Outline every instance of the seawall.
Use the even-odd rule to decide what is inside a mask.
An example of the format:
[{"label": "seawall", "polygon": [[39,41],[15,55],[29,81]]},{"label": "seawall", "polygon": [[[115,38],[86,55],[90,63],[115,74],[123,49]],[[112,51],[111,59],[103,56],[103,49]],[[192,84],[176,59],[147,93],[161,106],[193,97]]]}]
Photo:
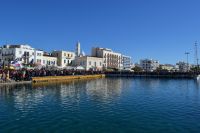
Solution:
[{"label": "seawall", "polygon": [[141,77],[150,78],[189,78],[190,79],[197,78],[197,75],[182,74],[167,74],[161,75],[147,74],[106,74],[106,77],[139,77],[143,78]]}]

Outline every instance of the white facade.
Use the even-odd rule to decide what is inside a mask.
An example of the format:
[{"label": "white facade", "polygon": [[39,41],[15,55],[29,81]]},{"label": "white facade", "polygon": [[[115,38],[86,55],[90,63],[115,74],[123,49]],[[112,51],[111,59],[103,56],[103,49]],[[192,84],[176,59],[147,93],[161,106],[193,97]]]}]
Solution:
[{"label": "white facade", "polygon": [[57,63],[57,65],[63,68],[64,67],[72,65],[72,64],[75,59],[75,53],[74,52],[66,51],[54,51],[53,50],[52,55],[58,58]]},{"label": "white facade", "polygon": [[164,64],[159,66],[164,70],[166,70],[170,72],[171,71],[175,71],[175,66],[170,64]]},{"label": "white facade", "polygon": [[81,56],[83,57],[76,57],[75,60],[75,65],[77,66],[81,66],[85,68],[85,70],[93,70],[98,71],[96,70],[101,71],[103,68],[103,58],[93,57],[85,56]]},{"label": "white facade", "polygon": [[35,50],[34,55],[34,63],[37,65],[44,65],[42,64],[43,60],[44,51],[40,50]]},{"label": "white facade", "polygon": [[37,53],[39,53],[42,51],[38,50],[37,50],[28,45],[4,45],[0,50],[0,63],[3,64],[3,62],[6,66],[7,65],[13,61],[17,60],[18,61],[22,63],[23,64],[32,64],[36,62],[37,57]]},{"label": "white facade", "polygon": [[176,63],[176,70],[180,72],[186,72],[190,70],[190,65],[184,62],[180,61],[181,62]]},{"label": "white facade", "polygon": [[43,58],[42,62],[42,66],[57,66],[57,57],[48,56],[44,55]]},{"label": "white facade", "polygon": [[57,66],[57,57],[52,57],[48,55],[45,55],[44,51],[35,49],[28,45],[4,45],[0,50],[0,63],[3,64],[7,65],[11,63],[16,61],[21,64],[24,65],[28,65],[32,64],[39,66],[37,65],[46,66]]},{"label": "white facade", "polygon": [[122,54],[114,52],[110,49],[104,48],[100,48],[96,47],[98,48],[92,48],[92,56],[95,57],[103,58],[103,68],[112,68],[121,69],[122,67]]},{"label": "white facade", "polygon": [[144,71],[151,72],[156,70],[159,66],[159,61],[151,59],[143,59],[145,60],[140,60],[140,66]]},{"label": "white facade", "polygon": [[132,57],[128,56],[123,55],[122,58],[123,69],[127,70],[131,70],[132,66],[131,58]]}]

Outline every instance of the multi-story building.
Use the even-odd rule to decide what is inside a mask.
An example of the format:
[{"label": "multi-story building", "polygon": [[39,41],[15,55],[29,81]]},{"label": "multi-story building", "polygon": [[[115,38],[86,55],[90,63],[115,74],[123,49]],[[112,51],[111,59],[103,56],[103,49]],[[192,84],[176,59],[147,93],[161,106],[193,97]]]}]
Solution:
[{"label": "multi-story building", "polygon": [[55,57],[48,55],[44,55],[43,58],[42,65],[45,66],[57,66],[57,57]]},{"label": "multi-story building", "polygon": [[35,50],[34,54],[35,52],[34,57],[35,55],[34,60],[34,64],[37,65],[42,65],[43,61],[43,59],[44,51],[40,50],[35,51],[37,50]]},{"label": "multi-story building", "polygon": [[92,48],[92,56],[95,57],[103,58],[103,68],[112,68],[121,69],[122,67],[122,54],[114,52],[110,49],[104,48],[94,47],[96,48]]},{"label": "multi-story building", "polygon": [[151,72],[155,70],[159,67],[159,61],[151,59],[142,59],[144,60],[140,60],[140,66],[144,71]]},{"label": "multi-story building", "polygon": [[76,66],[81,66],[85,68],[85,70],[88,70],[101,71],[103,67],[103,58],[93,57],[87,56],[83,56],[81,57],[77,57],[75,58],[75,62],[74,62]]},{"label": "multi-story building", "polygon": [[36,55],[39,54],[42,56],[42,51],[31,47],[32,46],[26,45],[4,45],[0,50],[0,63],[3,64],[3,62],[6,66],[7,65],[13,61],[17,61],[16,60],[20,62],[25,65],[28,64],[32,64],[36,62],[37,58],[39,59],[40,57]]},{"label": "multi-story building", "polygon": [[54,51],[52,52],[52,56],[58,57],[57,58],[57,65],[63,68],[64,67],[71,65],[72,65],[72,63],[75,59],[75,53],[74,52],[66,51]]},{"label": "multi-story building", "polygon": [[122,55],[122,61],[123,69],[127,70],[131,70],[132,65],[131,58],[132,57],[128,56]]},{"label": "multi-story building", "polygon": [[45,53],[43,50],[39,50],[31,47],[32,46],[26,45],[4,45],[0,50],[0,63],[6,65],[12,64],[13,66],[16,62],[16,64],[20,64],[21,68],[24,65],[31,65],[52,66],[57,66],[57,57],[50,56],[50,55]]}]

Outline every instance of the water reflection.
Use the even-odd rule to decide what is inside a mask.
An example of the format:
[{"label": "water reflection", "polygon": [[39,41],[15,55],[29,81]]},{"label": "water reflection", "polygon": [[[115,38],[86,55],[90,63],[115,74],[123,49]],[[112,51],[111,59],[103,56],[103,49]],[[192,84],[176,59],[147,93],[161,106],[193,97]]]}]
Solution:
[{"label": "water reflection", "polygon": [[[145,94],[151,95],[156,92],[159,93],[163,92],[165,94],[172,94],[177,92],[183,95],[188,97],[192,94],[198,101],[200,92],[199,93],[200,81],[190,80],[181,80],[159,79],[150,79],[116,78],[107,78],[105,79],[83,80],[76,81],[72,81],[67,83],[60,83],[44,85],[33,85],[35,86],[24,84],[26,85],[11,85],[1,86],[0,93],[0,106],[7,106],[6,103],[13,109],[23,112],[23,115],[26,115],[26,112],[33,111],[37,110],[37,107],[40,106],[44,107],[48,105],[54,107],[56,104],[64,108],[69,108],[74,106],[78,107],[80,103],[91,101],[95,101],[105,103],[112,101],[114,101],[119,98],[122,94],[123,90],[133,88],[134,89],[146,90],[148,89],[150,93]],[[165,89],[171,90],[166,92],[161,90],[167,90]],[[170,89],[171,88],[177,88],[175,89]],[[142,94],[141,92],[137,94]]]},{"label": "water reflection", "polygon": [[159,87],[160,85],[161,80],[160,79],[156,79],[152,78],[154,79],[150,78],[138,78],[135,80],[135,84],[138,86],[141,86],[147,89],[154,89]]},{"label": "water reflection", "polygon": [[[0,86],[0,132],[25,131],[31,129],[32,132],[37,132],[41,129],[47,132],[60,131],[79,132],[86,131],[84,132],[100,131],[104,132],[108,131],[113,132],[139,132],[142,126],[147,131],[158,132],[173,128],[173,132],[181,132],[185,130],[189,130],[194,132],[199,131],[200,126],[196,124],[200,118],[199,109],[200,111],[200,98],[199,83],[193,80],[169,79],[156,79],[134,78],[107,78],[103,79],[85,80],[71,81],[66,83],[27,85],[18,85]],[[176,130],[180,128],[184,130]]]},{"label": "water reflection", "polygon": [[122,87],[122,79],[112,79],[104,80],[100,79],[102,80],[88,81],[87,80],[86,87],[86,92],[88,96],[95,97],[101,99],[106,99],[112,96],[120,96]]},{"label": "water reflection", "polygon": [[12,107],[20,111],[28,112],[30,110],[34,110],[38,108],[36,107],[44,104],[48,102],[52,102],[52,105],[55,100],[56,100],[62,104],[59,105],[69,107],[69,106],[78,105],[80,101],[81,103],[81,98],[87,97],[89,101],[90,100],[96,100],[101,102],[105,102],[106,100],[115,98],[119,97],[122,91],[122,87],[123,88],[125,89],[130,87],[132,83],[131,79],[125,81],[127,82],[123,82],[123,79],[119,78],[113,79],[110,78],[106,79],[102,79],[86,80],[72,81],[69,83],[59,83],[47,85],[38,85],[34,86],[30,85],[11,85],[1,86],[0,92],[1,98],[0,96],[1,101],[3,101],[14,104],[12,106]]},{"label": "water reflection", "polygon": [[199,89],[200,87],[200,80],[194,80],[194,84],[195,84],[197,89]]}]

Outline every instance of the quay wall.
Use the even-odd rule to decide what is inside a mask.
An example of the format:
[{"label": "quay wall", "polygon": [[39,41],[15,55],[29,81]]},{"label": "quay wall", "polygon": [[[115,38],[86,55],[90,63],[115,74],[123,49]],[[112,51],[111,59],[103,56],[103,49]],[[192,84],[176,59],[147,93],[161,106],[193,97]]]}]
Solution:
[{"label": "quay wall", "polygon": [[106,76],[103,74],[99,74],[95,75],[82,75],[66,76],[55,76],[39,77],[33,77],[32,79],[32,83],[36,83],[49,82],[57,82],[68,81],[72,80],[87,79],[99,78],[103,78]]},{"label": "quay wall", "polygon": [[181,75],[176,74],[178,75],[175,74],[173,75],[168,74],[164,75],[156,75],[150,74],[152,75],[144,74],[138,74],[140,75],[134,74],[106,74],[106,77],[142,77],[140,78],[145,77],[149,78],[147,77],[152,78],[192,78],[190,79],[198,77],[195,75],[186,75],[188,74]]}]

